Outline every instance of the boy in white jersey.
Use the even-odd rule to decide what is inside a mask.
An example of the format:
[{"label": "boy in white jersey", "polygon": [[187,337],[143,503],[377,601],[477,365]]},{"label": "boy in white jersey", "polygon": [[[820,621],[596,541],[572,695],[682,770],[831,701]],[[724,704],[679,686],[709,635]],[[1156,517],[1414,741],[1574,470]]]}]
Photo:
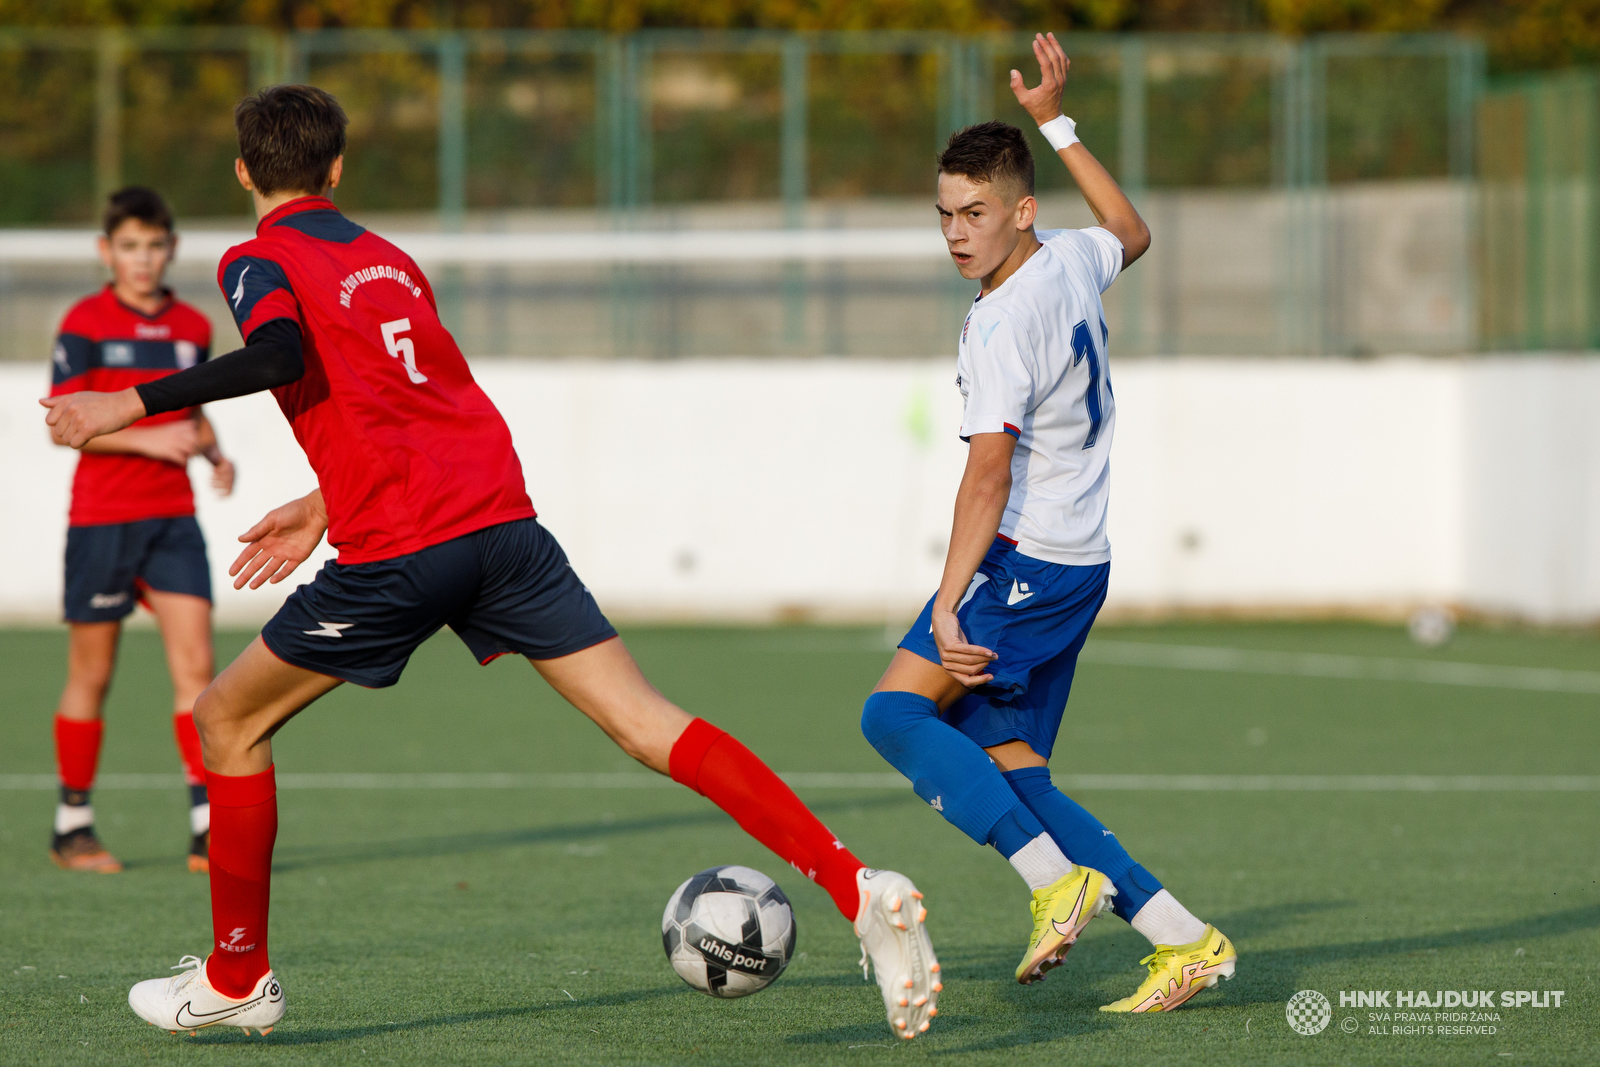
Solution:
[{"label": "boy in white jersey", "polygon": [[1105,528],[1115,407],[1106,362],[1108,339],[1100,293],[1149,246],[1150,232],[1119,187],[1077,138],[1059,103],[1069,62],[1053,36],[1035,38],[1042,84],[1030,90],[1013,70],[1011,88],[1068,169],[1100,224],[1085,230],[1035,231],[1034,166],[1022,130],[995,121],[955,133],[939,161],[938,209],[951,255],[964,278],[981,279],[981,290],[962,328],[956,369],[965,407],[960,433],[971,449],[960,489],[943,580],[865,705],[861,728],[873,746],[911,781],[916,792],[966,834],[1004,854],[1032,889],[1033,936],[1015,976],[1026,985],[1058,965],[1087,923],[1108,904],[1153,943],[1148,976],[1133,994],[1101,1010],[1139,1012],[1171,1010],[1235,971],[1236,953],[1228,938],[1193,916],[1125,852],[1111,831],[1052,785],[1048,764],[1081,647],[1105,596],[1111,554]]}]

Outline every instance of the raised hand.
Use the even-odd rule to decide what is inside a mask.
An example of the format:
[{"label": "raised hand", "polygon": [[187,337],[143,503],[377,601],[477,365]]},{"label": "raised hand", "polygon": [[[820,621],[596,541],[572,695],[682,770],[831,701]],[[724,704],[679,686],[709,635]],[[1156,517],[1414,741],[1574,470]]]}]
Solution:
[{"label": "raised hand", "polygon": [[1062,114],[1061,100],[1070,61],[1052,33],[1036,36],[1033,42],[1033,51],[1040,65],[1041,81],[1036,88],[1026,89],[1021,71],[1013,69],[1010,73],[1010,86],[1018,102],[1040,126]]},{"label": "raised hand", "polygon": [[56,443],[80,449],[93,438],[125,428],[146,415],[144,404],[133,388],[113,393],[83,391],[40,399],[41,405],[49,409],[46,422]]},{"label": "raised hand", "polygon": [[235,578],[233,588],[242,590],[247,582],[252,590],[268,582],[276,583],[284,579],[315,550],[327,528],[327,517],[320,490],[275,509],[238,538],[247,545],[230,567],[228,573]]}]

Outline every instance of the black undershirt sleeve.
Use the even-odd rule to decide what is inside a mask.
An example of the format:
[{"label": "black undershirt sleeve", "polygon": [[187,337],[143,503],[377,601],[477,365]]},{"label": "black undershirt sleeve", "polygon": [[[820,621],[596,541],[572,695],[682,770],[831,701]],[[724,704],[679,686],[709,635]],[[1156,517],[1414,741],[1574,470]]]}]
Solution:
[{"label": "black undershirt sleeve", "polygon": [[279,317],[255,329],[247,339],[246,347],[182,371],[135,387],[149,416],[262,391],[293,383],[305,374],[300,327],[294,320]]}]

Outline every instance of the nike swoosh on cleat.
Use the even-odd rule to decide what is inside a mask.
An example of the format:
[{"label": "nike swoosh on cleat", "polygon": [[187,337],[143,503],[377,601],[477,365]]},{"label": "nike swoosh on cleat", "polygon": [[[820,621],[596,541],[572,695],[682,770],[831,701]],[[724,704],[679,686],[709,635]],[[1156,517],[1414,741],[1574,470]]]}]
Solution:
[{"label": "nike swoosh on cleat", "polygon": [[1065,925],[1059,920],[1052,920],[1052,924],[1057,932],[1064,936],[1071,937],[1077,924],[1077,919],[1083,908],[1085,900],[1088,882],[1086,877],[1077,899]]},{"label": "nike swoosh on cleat", "polygon": [[[264,995],[239,1005],[229,1007],[217,1012],[200,1014],[193,1012],[190,1001],[179,1008],[176,1014],[176,1020],[180,1027],[189,1028],[214,1024],[241,1013],[265,1000]],[[184,1020],[187,1011],[189,1021]]]},{"label": "nike swoosh on cleat", "polygon": [[1213,952],[1213,956],[1220,955],[1223,946],[1219,944]]}]

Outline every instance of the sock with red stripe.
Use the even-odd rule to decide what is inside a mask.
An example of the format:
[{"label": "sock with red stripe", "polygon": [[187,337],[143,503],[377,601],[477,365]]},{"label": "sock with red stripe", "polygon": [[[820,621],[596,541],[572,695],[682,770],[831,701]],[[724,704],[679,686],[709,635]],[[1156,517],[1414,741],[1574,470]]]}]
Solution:
[{"label": "sock with red stripe", "polygon": [[769,767],[731,735],[697,717],[670,750],[669,764],[672,779],[706,797],[734,818],[743,829],[828,892],[845,918],[854,921],[860,906],[855,873],[866,866],[851,854]]},{"label": "sock with red stripe", "polygon": [[174,713],[173,720],[174,735],[182,763],[186,783],[190,786],[204,786],[208,777],[203,763],[201,743],[194,723],[192,711],[186,710]]},{"label": "sock with red stripe", "polygon": [[245,998],[270,967],[267,952],[267,933],[271,862],[277,827],[274,767],[257,774],[244,776],[207,775],[211,807],[210,872],[214,935],[213,950],[206,964],[206,978],[217,991],[231,998]]},{"label": "sock with red stripe", "polygon": [[208,798],[206,788],[207,773],[204,767],[200,740],[194,723],[192,711],[188,710],[174,713],[173,720],[174,733],[190,795],[191,811],[191,833],[198,834],[205,832],[209,827]]},{"label": "sock with red stripe", "polygon": [[104,730],[103,720],[75,720],[56,715],[54,722],[54,731],[59,779],[64,790],[85,794],[85,800],[94,783]]}]

